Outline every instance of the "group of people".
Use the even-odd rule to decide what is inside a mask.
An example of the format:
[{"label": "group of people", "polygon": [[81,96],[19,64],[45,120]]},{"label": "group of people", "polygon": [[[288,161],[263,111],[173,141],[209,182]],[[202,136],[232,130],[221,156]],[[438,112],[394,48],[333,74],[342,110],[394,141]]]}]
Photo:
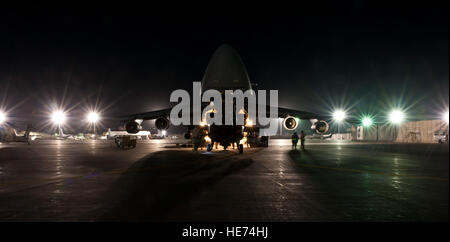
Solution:
[{"label": "group of people", "polygon": [[292,141],[292,149],[296,150],[297,148],[297,144],[299,140],[300,139],[301,145],[301,149],[304,150],[305,150],[305,135],[303,129],[300,133],[300,137],[299,136],[295,131],[291,137]]},{"label": "group of people", "polygon": [[192,137],[193,149],[196,153],[198,149],[199,148],[204,149],[202,148],[206,145],[205,136],[207,136],[207,130],[204,129],[200,127],[195,127],[192,132]]},{"label": "group of people", "polygon": [[[197,151],[199,147],[201,150],[206,143],[204,139],[204,138],[207,134],[207,131],[203,129],[199,128],[195,128],[192,133],[192,142],[194,146],[194,151]],[[292,143],[292,149],[296,150],[297,148],[298,141],[300,140],[301,148],[301,150],[305,150],[305,134],[303,130],[300,132],[300,136],[295,132],[293,133],[291,137]],[[249,135],[248,139],[252,139],[256,135]],[[247,142],[247,146],[248,144],[252,142]],[[232,143],[234,149],[234,142],[233,144]],[[216,149],[217,147],[217,142],[216,144]]]}]

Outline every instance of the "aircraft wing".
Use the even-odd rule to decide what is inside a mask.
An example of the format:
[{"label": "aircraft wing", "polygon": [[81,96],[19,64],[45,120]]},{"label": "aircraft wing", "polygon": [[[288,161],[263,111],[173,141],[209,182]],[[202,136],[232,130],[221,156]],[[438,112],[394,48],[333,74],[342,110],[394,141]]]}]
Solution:
[{"label": "aircraft wing", "polygon": [[308,120],[315,119],[320,119],[320,120],[324,119],[328,119],[328,117],[321,115],[319,115],[315,113],[297,110],[279,107],[278,110],[278,115],[279,117],[284,118],[288,116],[292,116],[296,117],[300,119]]},{"label": "aircraft wing", "polygon": [[[169,117],[172,108],[173,107],[169,108],[158,110],[147,112],[140,113],[128,115],[121,116],[121,119],[123,119],[123,121],[129,121],[138,119],[147,120],[151,120],[156,119],[162,117]],[[207,106],[210,104],[204,103],[202,103],[201,110]]]},{"label": "aircraft wing", "polygon": [[136,119],[149,120],[156,119],[162,117],[166,117],[170,115],[170,112],[172,108],[168,108],[164,109],[147,112],[134,114],[122,116],[121,118],[125,121],[136,120]]},{"label": "aircraft wing", "polygon": [[328,115],[323,115],[315,113],[297,110],[288,108],[278,107],[278,117],[281,118],[285,118],[289,116],[293,116],[300,119],[310,120],[314,119],[321,120],[328,120],[332,117],[326,116]]},{"label": "aircraft wing", "polygon": [[[289,116],[293,116],[300,119],[309,120],[314,119],[325,120],[331,118],[326,116],[310,112],[297,110],[286,108],[278,107],[278,117],[284,118]],[[162,117],[168,117],[172,108],[167,108],[165,109],[157,110],[153,111],[127,115],[121,117],[124,121],[137,120],[135,119],[149,120],[156,119]],[[270,108],[270,106],[267,106],[267,115]]]}]

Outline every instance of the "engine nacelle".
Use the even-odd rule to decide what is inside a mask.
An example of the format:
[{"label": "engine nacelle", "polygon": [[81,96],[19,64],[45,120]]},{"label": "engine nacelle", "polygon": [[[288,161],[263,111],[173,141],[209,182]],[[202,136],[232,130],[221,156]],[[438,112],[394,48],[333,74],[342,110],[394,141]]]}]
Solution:
[{"label": "engine nacelle", "polygon": [[127,122],[125,126],[127,132],[132,134],[136,134],[137,133],[142,129],[141,125],[135,121],[129,121],[131,122]]},{"label": "engine nacelle", "polygon": [[158,130],[167,130],[169,128],[170,124],[168,119],[161,117],[163,118],[159,118],[155,120],[155,125]]},{"label": "engine nacelle", "polygon": [[187,139],[191,139],[191,135],[188,131],[186,134],[185,132],[184,138]]},{"label": "engine nacelle", "polygon": [[297,119],[291,116],[286,117],[283,121],[283,125],[285,129],[290,130],[294,130],[298,127],[298,123],[299,123]]},{"label": "engine nacelle", "polygon": [[313,125],[314,126],[310,127],[316,131],[316,133],[320,134],[324,134],[325,133],[329,130],[329,126],[327,122],[323,120],[320,120],[313,124]]}]

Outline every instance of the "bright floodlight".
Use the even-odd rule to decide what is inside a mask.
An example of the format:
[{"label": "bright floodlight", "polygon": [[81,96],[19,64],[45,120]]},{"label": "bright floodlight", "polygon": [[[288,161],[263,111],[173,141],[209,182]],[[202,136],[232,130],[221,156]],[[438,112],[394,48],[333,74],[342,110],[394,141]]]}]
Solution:
[{"label": "bright floodlight", "polygon": [[98,122],[100,118],[98,113],[94,112],[90,112],[87,117],[88,122],[90,123],[94,123]]},{"label": "bright floodlight", "polygon": [[339,122],[345,119],[346,117],[346,113],[342,110],[336,110],[333,114],[333,118],[334,120]]},{"label": "bright floodlight", "polygon": [[65,119],[66,118],[64,113],[61,111],[55,111],[52,115],[52,120],[54,123],[59,125],[64,123]]},{"label": "bright floodlight", "polygon": [[163,130],[162,133],[163,136],[166,136],[167,133],[166,130]]},{"label": "bright floodlight", "polygon": [[6,114],[0,111],[0,124],[4,123],[6,120]]},{"label": "bright floodlight", "polygon": [[373,122],[371,118],[370,117],[366,117],[364,118],[363,118],[362,122],[363,126],[367,127],[371,126]]},{"label": "bright floodlight", "polygon": [[390,122],[396,124],[397,124],[401,123],[404,119],[404,113],[402,111],[398,110],[394,110],[390,113],[389,118]]},{"label": "bright floodlight", "polygon": [[[448,123],[449,123],[449,111],[448,111],[446,112],[445,112],[443,116],[443,120]],[[0,124],[1,122],[1,115],[0,117]]]},{"label": "bright floodlight", "polygon": [[248,127],[252,127],[253,125],[253,121],[249,119],[247,119],[246,126]]}]

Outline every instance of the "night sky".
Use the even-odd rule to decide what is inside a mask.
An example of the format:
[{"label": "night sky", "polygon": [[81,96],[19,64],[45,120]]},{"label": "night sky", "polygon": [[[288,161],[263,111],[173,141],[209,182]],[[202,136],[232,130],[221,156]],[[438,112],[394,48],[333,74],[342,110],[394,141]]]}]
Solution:
[{"label": "night sky", "polygon": [[258,89],[278,89],[280,106],[319,113],[329,112],[334,107],[343,107],[354,113],[368,112],[383,113],[393,107],[406,108],[408,112],[434,115],[442,109],[448,109],[449,92],[448,47],[448,4],[387,9],[360,1],[353,1],[345,6],[329,6],[322,12],[319,5],[313,12],[302,6],[285,6],[290,9],[256,8],[258,16],[251,16],[250,12],[229,16],[230,11],[219,11],[220,16],[212,16],[217,10],[197,9],[193,11],[182,9],[170,9],[110,6],[71,8],[60,6],[47,7],[34,5],[23,8],[14,7],[3,9],[0,19],[0,104],[18,124],[31,122],[40,127],[52,104],[63,105],[70,113],[70,125],[73,131],[82,131],[84,126],[78,120],[84,117],[84,110],[97,104],[105,116],[104,127],[116,127],[119,123],[113,118],[121,115],[169,107],[169,94],[176,89],[192,90],[192,81],[201,81],[210,57],[221,44],[228,43],[238,51],[248,71],[251,81],[258,84]]}]

